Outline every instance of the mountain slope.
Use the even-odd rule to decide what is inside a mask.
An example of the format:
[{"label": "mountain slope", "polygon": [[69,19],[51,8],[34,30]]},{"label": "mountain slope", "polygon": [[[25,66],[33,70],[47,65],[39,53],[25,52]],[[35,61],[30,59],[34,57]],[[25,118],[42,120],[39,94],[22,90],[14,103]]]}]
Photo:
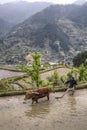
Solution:
[{"label": "mountain slope", "polygon": [[4,34],[6,34],[10,29],[10,24],[6,21],[5,21],[2,19],[0,19],[0,37]]},{"label": "mountain slope", "polygon": [[87,15],[85,12],[84,15],[85,16],[80,17],[80,22],[77,21],[79,20],[74,18],[79,18],[80,13],[83,13],[87,8],[87,4],[86,4],[82,6],[72,5],[53,5],[40,12],[39,12],[28,19],[22,23],[15,26],[1,41],[1,45],[0,49],[1,53],[0,52],[0,57],[3,57],[3,61],[2,59],[0,62],[2,62],[10,64],[18,63],[22,62],[27,54],[32,51],[36,52],[41,51],[45,60],[57,60],[61,61],[65,59],[68,61],[72,61],[72,58],[79,52],[83,51],[87,49],[87,26],[83,21],[82,23],[83,17],[85,17],[85,21],[87,19]]},{"label": "mountain slope", "polygon": [[82,26],[87,26],[87,12],[86,14],[87,10],[87,1],[83,6],[79,6],[76,10],[74,10],[69,14],[68,18],[73,21],[76,22],[77,25]]}]

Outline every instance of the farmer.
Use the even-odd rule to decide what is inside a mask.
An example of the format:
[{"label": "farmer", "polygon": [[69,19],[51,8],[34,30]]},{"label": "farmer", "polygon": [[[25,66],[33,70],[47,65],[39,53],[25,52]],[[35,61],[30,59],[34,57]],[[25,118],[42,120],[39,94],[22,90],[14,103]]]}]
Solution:
[{"label": "farmer", "polygon": [[72,92],[73,95],[74,93],[74,91],[76,87],[77,83],[77,82],[72,75],[71,79],[65,82],[67,84],[69,84],[68,90],[66,91],[70,92],[68,91]]},{"label": "farmer", "polygon": [[59,97],[54,97],[57,99],[64,97],[68,92],[69,95],[73,95],[76,87],[77,83],[73,76],[72,76],[70,80],[66,81],[65,84],[69,84],[69,87],[68,88],[63,95]]}]

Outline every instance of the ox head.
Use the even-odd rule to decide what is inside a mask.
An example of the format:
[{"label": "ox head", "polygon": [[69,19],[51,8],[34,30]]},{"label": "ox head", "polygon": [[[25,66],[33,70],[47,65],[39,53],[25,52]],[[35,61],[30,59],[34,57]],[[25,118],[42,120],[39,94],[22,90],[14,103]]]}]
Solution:
[{"label": "ox head", "polygon": [[26,92],[24,100],[31,99],[33,95],[32,96],[32,92]]}]

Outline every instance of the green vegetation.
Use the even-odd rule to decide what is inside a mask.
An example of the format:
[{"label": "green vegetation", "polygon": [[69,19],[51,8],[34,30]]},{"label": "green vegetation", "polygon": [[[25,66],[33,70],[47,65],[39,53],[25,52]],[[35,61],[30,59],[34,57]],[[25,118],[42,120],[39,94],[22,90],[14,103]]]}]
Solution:
[{"label": "green vegetation", "polygon": [[[37,87],[33,87],[31,83],[32,79],[31,81],[31,78],[28,78],[31,76],[25,75],[23,76],[17,76],[12,78],[8,78],[6,79],[0,80],[0,96],[15,95],[25,94],[26,90],[31,90]],[[47,86],[50,87],[48,86],[52,87],[53,91],[65,91],[67,88],[66,84],[65,86],[65,81],[69,78],[71,74],[74,75],[77,80],[78,83],[77,88],[78,89],[87,88],[87,78],[84,77],[87,77],[86,75],[83,75],[84,76],[81,80],[80,77],[82,76],[81,69],[81,67],[77,69],[73,68],[73,70],[72,68],[70,72],[65,75],[67,76],[60,76],[60,74],[54,70],[54,72],[49,78],[47,74],[47,81],[43,80],[43,82],[42,86],[41,85],[40,83],[40,87],[41,87]],[[17,85],[21,86],[22,90],[16,90],[13,88],[13,84],[19,84]],[[51,70],[43,73],[42,74],[50,72]],[[66,69],[65,67],[64,69]],[[58,69],[57,70],[58,72]]]},{"label": "green vegetation", "polygon": [[[0,91],[13,91],[14,90],[13,85],[14,83],[18,83],[16,82],[20,80],[20,79],[28,77],[25,75],[22,76],[17,76],[10,78],[8,78],[0,80]],[[22,85],[22,87],[23,87],[23,86]],[[25,89],[25,88],[24,87],[24,89]]]},{"label": "green vegetation", "polygon": [[86,61],[87,57],[87,51],[83,51],[85,52],[82,52],[76,55],[73,60],[73,63],[75,67],[78,67],[82,64],[84,64],[86,67],[87,63]]},{"label": "green vegetation", "polygon": [[[1,96],[10,95],[23,94],[27,91],[25,90],[30,90],[40,87],[48,86],[52,87],[53,91],[65,91],[67,88],[66,83],[65,85],[66,80],[70,79],[72,75],[73,76],[74,76],[78,83],[77,88],[78,89],[87,88],[87,66],[83,64],[78,68],[71,68],[69,72],[68,71],[64,77],[64,75],[60,75],[58,71],[58,68],[52,68],[52,70],[50,70],[50,69],[46,71],[47,70],[43,71],[45,72],[41,71],[41,53],[32,53],[33,60],[31,64],[32,64],[32,67],[24,66],[25,65],[20,65],[20,69],[25,72],[26,72],[26,75],[13,77],[14,78],[9,78],[0,80],[0,94]],[[21,88],[21,90],[15,90],[14,85],[15,84],[16,84],[20,86]],[[49,71],[53,71],[53,75],[52,73],[48,78],[48,75],[46,73],[50,72],[49,73],[51,72]],[[46,74],[46,75],[45,79],[41,79],[43,78],[40,76],[44,74]],[[64,69],[66,69],[65,67]]]},{"label": "green vegetation", "polygon": [[23,65],[20,65],[21,70],[27,73],[30,78],[31,76],[31,83],[33,87],[35,83],[36,88],[37,87],[39,87],[41,85],[42,81],[40,76],[41,64],[41,54],[39,53],[35,54],[37,53],[34,54],[33,52],[31,55],[34,61],[30,64],[32,64],[32,67],[30,68]]}]

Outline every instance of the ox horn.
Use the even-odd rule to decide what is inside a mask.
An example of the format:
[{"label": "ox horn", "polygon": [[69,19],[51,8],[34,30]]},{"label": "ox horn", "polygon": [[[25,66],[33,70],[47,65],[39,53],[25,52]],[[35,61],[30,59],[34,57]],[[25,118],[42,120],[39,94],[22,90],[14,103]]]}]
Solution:
[{"label": "ox horn", "polygon": [[41,93],[37,92],[31,92],[34,94],[39,95]]}]

